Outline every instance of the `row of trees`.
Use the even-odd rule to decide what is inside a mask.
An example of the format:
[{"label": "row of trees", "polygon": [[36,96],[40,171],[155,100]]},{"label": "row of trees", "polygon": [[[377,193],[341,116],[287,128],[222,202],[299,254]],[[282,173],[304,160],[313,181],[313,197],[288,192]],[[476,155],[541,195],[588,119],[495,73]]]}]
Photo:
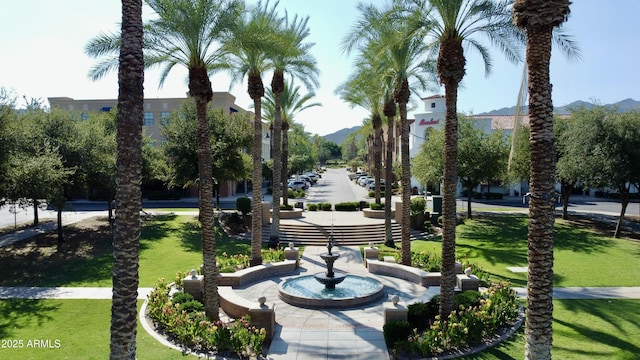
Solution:
[{"label": "row of trees", "polygon": [[[380,143],[381,110],[387,122],[387,149],[393,147],[395,115],[399,113],[402,204],[402,264],[410,264],[409,217],[409,185],[410,173],[406,111],[412,86],[422,87],[426,85],[425,79],[437,79],[445,88],[446,105],[443,166],[443,226],[440,317],[446,318],[454,308],[455,265],[455,196],[458,179],[458,128],[457,91],[466,71],[465,48],[477,51],[483,59],[487,75],[491,69],[490,51],[477,37],[484,36],[513,62],[522,61],[521,48],[526,43],[531,139],[531,188],[533,197],[530,203],[529,254],[529,274],[526,358],[549,358],[551,346],[552,273],[553,209],[549,200],[554,192],[555,158],[544,153],[553,148],[553,124],[549,62],[553,35],[568,54],[578,54],[571,39],[553,30],[565,21],[569,13],[569,1],[518,0],[514,1],[466,0],[394,0],[382,9],[369,5],[358,4],[361,15],[342,44],[346,52],[359,51],[358,70],[339,90],[343,99],[370,110],[375,145]],[[392,171],[391,156],[387,156],[385,163],[387,182]],[[380,168],[379,155],[374,153],[376,168]],[[387,208],[390,199],[385,198]]]}]

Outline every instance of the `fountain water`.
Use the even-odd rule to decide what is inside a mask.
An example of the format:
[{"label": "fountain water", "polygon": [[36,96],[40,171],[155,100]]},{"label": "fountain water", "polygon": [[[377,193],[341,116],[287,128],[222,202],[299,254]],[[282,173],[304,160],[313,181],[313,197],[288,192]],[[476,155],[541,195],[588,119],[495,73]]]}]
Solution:
[{"label": "fountain water", "polygon": [[[340,308],[356,306],[372,302],[381,298],[384,294],[382,284],[378,281],[371,278],[343,273],[334,271],[334,263],[341,255],[332,253],[333,243],[333,225],[327,246],[328,252],[319,255],[326,263],[327,271],[309,275],[292,278],[284,281],[278,286],[281,299],[290,304],[299,306],[325,308]],[[337,283],[342,285],[336,287]]]}]

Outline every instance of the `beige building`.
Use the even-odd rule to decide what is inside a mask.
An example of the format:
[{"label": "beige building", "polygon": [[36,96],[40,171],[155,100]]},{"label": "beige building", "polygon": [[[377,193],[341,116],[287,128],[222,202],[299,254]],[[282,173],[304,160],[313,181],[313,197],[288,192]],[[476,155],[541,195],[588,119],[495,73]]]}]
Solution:
[{"label": "beige building", "polygon": [[[157,98],[155,99],[144,99],[144,131],[148,135],[156,142],[162,142],[161,128],[165,124],[164,120],[174,111],[178,110],[183,102],[189,98]],[[80,113],[83,119],[87,119],[90,113],[107,112],[117,105],[117,99],[88,99],[78,100],[67,97],[48,97],[50,107],[64,109]],[[230,112],[248,112],[235,103],[236,97],[227,92],[213,92],[212,106]],[[263,121],[262,157],[265,161],[270,159],[271,154],[270,135],[269,124]],[[221,186],[221,196],[226,196],[236,194],[236,188],[235,183],[230,182]]]}]

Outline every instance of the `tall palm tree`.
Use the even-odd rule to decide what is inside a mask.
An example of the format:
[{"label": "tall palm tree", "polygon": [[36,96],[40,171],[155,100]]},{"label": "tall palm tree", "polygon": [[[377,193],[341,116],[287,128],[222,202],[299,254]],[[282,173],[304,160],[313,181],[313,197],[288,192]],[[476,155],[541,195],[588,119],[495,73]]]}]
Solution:
[{"label": "tall palm tree", "polygon": [[270,8],[268,0],[264,5],[260,2],[249,9],[233,27],[224,42],[225,51],[230,55],[228,60],[233,82],[240,81],[246,76],[248,80],[248,94],[253,101],[254,113],[254,138],[252,155],[253,163],[252,183],[253,187],[252,196],[251,253],[250,266],[262,265],[261,249],[262,241],[262,118],[262,98],[265,92],[262,77],[264,72],[273,68],[272,60],[279,51],[287,50],[283,45],[283,38],[280,30],[283,19],[276,13],[277,2]]},{"label": "tall palm tree", "polygon": [[530,172],[530,192],[528,240],[528,270],[525,359],[550,359],[552,343],[553,281],[553,246],[556,158],[549,155],[554,147],[552,89],[549,73],[553,29],[565,22],[570,12],[570,0],[515,0],[513,8],[513,23],[526,32],[526,58],[528,70],[529,112],[531,161]]},{"label": "tall palm tree", "polygon": [[281,35],[283,39],[282,50],[274,54],[273,61],[274,70],[271,85],[274,102],[272,139],[273,145],[272,155],[273,159],[273,182],[272,186],[273,204],[273,211],[270,238],[270,245],[279,244],[280,204],[281,193],[287,190],[287,179],[283,178],[282,163],[282,94],[285,87],[284,76],[285,72],[304,82],[308,91],[319,85],[318,80],[318,70],[315,59],[309,52],[314,43],[304,43],[309,34],[308,17],[300,19],[296,16],[290,21],[286,15]]},{"label": "tall palm tree", "polygon": [[[215,241],[213,199],[213,188],[210,152],[210,137],[206,113],[207,103],[212,100],[213,93],[209,76],[213,72],[224,67],[221,49],[217,44],[227,29],[231,28],[242,8],[242,3],[235,0],[218,1],[214,0],[144,0],[156,12],[158,18],[150,21],[145,27],[144,41],[145,57],[145,67],[163,66],[160,81],[161,86],[171,70],[177,65],[187,67],[189,92],[196,104],[199,181],[199,207],[203,248],[204,290],[204,301],[206,316],[212,319],[219,319],[219,305],[216,279],[219,273],[215,260]],[[118,37],[111,34],[103,34],[89,41],[85,48],[85,52],[94,57],[107,56],[106,60],[100,62],[91,69],[90,76],[94,79],[99,79],[117,66],[110,55],[120,47]]]},{"label": "tall palm tree", "polygon": [[113,287],[110,337],[110,359],[136,359],[137,309],[140,226],[140,212],[142,208],[141,183],[142,179],[142,132],[144,95],[143,91],[144,73],[142,6],[141,0],[122,0],[122,20],[118,74],[119,84],[117,126],[117,182],[116,199],[118,215],[115,221],[113,244],[114,262],[112,276]]},{"label": "tall palm tree", "polygon": [[402,255],[402,263],[409,266],[411,262],[410,243],[410,216],[409,212],[410,198],[410,186],[409,127],[407,119],[407,105],[411,95],[409,80],[416,81],[421,88],[425,88],[428,82],[425,70],[432,68],[429,60],[424,58],[429,47],[422,41],[424,34],[424,30],[418,21],[421,14],[417,12],[405,12],[405,17],[400,21],[393,21],[399,19],[394,15],[407,7],[402,1],[397,0],[390,4],[386,10],[379,10],[375,6],[360,3],[356,6],[360,12],[361,16],[343,42],[343,47],[348,53],[358,44],[371,38],[368,34],[378,33],[379,39],[377,43],[379,58],[384,60],[383,68],[390,73],[393,80],[393,98],[399,109],[400,121],[402,125],[401,140],[401,150],[402,172],[401,180],[402,192],[402,228],[401,233]]},{"label": "tall palm tree", "polygon": [[[281,96],[280,111],[282,123],[282,170],[281,178],[285,184],[288,176],[288,155],[289,151],[288,130],[293,123],[296,115],[302,111],[315,106],[322,106],[318,102],[308,103],[315,97],[315,93],[310,92],[301,97],[300,92],[300,86],[294,85],[292,78],[285,83]],[[264,104],[265,118],[274,120],[276,112],[276,100],[273,91],[267,90]],[[282,196],[284,205],[288,205],[288,199],[287,188],[283,186]]]},{"label": "tall palm tree", "polygon": [[488,75],[491,70],[491,60],[489,51],[476,37],[483,34],[506,55],[507,59],[516,62],[521,60],[517,48],[522,42],[522,35],[512,23],[509,5],[510,1],[476,0],[434,0],[428,1],[416,0],[417,10],[424,15],[423,24],[428,33],[428,39],[438,51],[437,58],[437,70],[438,78],[445,88],[445,141],[443,187],[443,228],[441,278],[440,313],[441,317],[446,319],[454,308],[455,266],[455,242],[457,169],[456,163],[457,155],[457,100],[458,88],[465,74],[466,60],[464,50],[465,46],[480,53],[485,65],[485,71]]}]

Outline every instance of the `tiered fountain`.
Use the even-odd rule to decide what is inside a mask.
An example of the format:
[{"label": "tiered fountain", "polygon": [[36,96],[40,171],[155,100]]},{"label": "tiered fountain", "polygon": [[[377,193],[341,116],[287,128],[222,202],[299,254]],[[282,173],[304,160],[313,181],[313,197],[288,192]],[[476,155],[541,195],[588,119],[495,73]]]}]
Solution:
[{"label": "tiered fountain", "polygon": [[[327,265],[327,271],[309,275],[292,278],[284,281],[279,285],[279,292],[282,300],[292,305],[316,308],[339,308],[352,307],[372,302],[381,298],[384,294],[382,284],[378,281],[371,278],[343,273],[334,271],[334,263],[341,255],[332,253],[333,243],[333,231],[327,245],[328,252],[319,255]],[[336,287],[337,283],[342,285]]]}]

